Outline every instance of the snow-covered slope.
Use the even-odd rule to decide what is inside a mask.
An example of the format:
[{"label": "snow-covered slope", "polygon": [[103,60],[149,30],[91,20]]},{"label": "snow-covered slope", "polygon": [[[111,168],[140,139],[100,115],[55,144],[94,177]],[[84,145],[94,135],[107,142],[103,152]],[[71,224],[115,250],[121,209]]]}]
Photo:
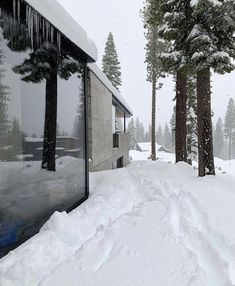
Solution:
[{"label": "snow-covered slope", "polygon": [[137,156],[146,159],[147,152],[132,152],[133,161],[127,168],[91,174],[91,198],[68,216],[66,213],[55,213],[43,228],[39,234],[0,261],[0,285],[23,286],[33,285],[48,286],[80,286],[121,286],[185,286],[232,286],[235,281],[235,176],[220,173],[216,177],[198,178],[196,169],[184,163],[171,164],[169,155],[173,161],[174,154],[157,154],[160,158],[156,163],[146,160],[136,161]]}]

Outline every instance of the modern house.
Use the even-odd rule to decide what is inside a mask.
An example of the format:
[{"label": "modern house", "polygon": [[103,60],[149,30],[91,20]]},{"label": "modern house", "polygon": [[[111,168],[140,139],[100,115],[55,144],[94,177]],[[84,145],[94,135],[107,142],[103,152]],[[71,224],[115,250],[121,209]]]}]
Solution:
[{"label": "modern house", "polygon": [[89,197],[89,168],[93,171],[108,169],[124,166],[129,163],[129,139],[126,130],[126,118],[132,114],[130,109],[124,100],[99,69],[93,64],[97,59],[97,51],[93,42],[87,37],[86,33],[55,0],[1,0],[0,5],[0,203],[0,257],[26,240],[36,233],[54,211],[70,211]]},{"label": "modern house", "polygon": [[89,113],[89,145],[90,167],[90,171],[98,171],[123,167],[129,163],[129,158],[130,140],[129,133],[127,133],[126,122],[128,118],[132,116],[132,111],[126,102],[100,69],[98,68],[96,64],[88,64],[88,73],[89,87],[88,91]]}]

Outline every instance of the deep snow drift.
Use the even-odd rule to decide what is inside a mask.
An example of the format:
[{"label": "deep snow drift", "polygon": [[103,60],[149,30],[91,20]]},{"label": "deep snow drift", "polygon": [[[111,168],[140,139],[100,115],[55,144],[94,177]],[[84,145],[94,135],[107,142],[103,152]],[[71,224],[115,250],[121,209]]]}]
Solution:
[{"label": "deep snow drift", "polygon": [[0,285],[7,286],[30,286],[34,285],[49,286],[79,286],[121,286],[179,286],[187,285],[198,286],[231,286],[235,283],[235,177],[227,173],[233,173],[233,168],[221,160],[217,160],[218,175],[214,177],[198,178],[196,169],[184,163],[172,164],[173,154],[158,153],[159,160],[155,162],[146,160],[149,152],[138,152],[132,151],[131,156],[141,161],[133,161],[127,168],[91,174],[91,195],[89,200],[70,214],[56,212],[43,228],[40,233],[0,261]]}]

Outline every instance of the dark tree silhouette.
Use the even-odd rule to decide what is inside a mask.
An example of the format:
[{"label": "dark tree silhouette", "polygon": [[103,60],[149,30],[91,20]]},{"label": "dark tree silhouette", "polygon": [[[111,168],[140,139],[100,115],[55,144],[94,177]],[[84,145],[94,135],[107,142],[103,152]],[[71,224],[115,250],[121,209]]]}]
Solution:
[{"label": "dark tree silhouette", "polygon": [[29,59],[27,59],[20,65],[16,66],[13,70],[17,73],[22,75],[22,80],[26,82],[40,83],[41,82],[46,81],[46,102],[45,115],[44,136],[42,160],[41,168],[50,171],[55,171],[56,168],[55,163],[56,141],[57,110],[57,93],[58,77],[68,80],[71,75],[77,73],[81,74],[81,69],[82,67],[80,63],[71,58],[67,55],[59,52],[57,48],[53,45],[45,42],[40,48],[30,54]]}]

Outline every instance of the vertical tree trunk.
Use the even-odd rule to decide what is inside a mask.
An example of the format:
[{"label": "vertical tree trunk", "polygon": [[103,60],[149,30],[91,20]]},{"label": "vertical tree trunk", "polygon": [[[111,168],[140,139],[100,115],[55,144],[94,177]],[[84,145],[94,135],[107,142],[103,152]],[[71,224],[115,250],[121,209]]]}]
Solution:
[{"label": "vertical tree trunk", "polygon": [[51,75],[50,79],[46,79],[46,102],[45,113],[44,136],[43,150],[42,159],[42,166],[41,164],[42,169],[45,169],[49,171],[55,171],[56,169],[55,163],[56,147],[57,114],[57,71],[55,70]]},{"label": "vertical tree trunk", "polygon": [[179,71],[177,72],[176,81],[176,112],[175,133],[175,144],[176,162],[182,161],[187,162],[187,151],[186,147],[187,143],[187,128],[186,124],[187,116],[187,80],[186,76],[183,72]]},{"label": "vertical tree trunk", "polygon": [[207,69],[202,70],[197,73],[197,107],[198,129],[198,146],[199,168],[199,176],[211,175],[215,175],[214,161],[213,150],[213,141],[211,113],[211,102],[210,79],[210,68],[205,68]]},{"label": "vertical tree trunk", "polygon": [[151,159],[154,161],[156,161],[156,76],[155,71],[153,71],[152,86],[152,124],[151,141]]}]

